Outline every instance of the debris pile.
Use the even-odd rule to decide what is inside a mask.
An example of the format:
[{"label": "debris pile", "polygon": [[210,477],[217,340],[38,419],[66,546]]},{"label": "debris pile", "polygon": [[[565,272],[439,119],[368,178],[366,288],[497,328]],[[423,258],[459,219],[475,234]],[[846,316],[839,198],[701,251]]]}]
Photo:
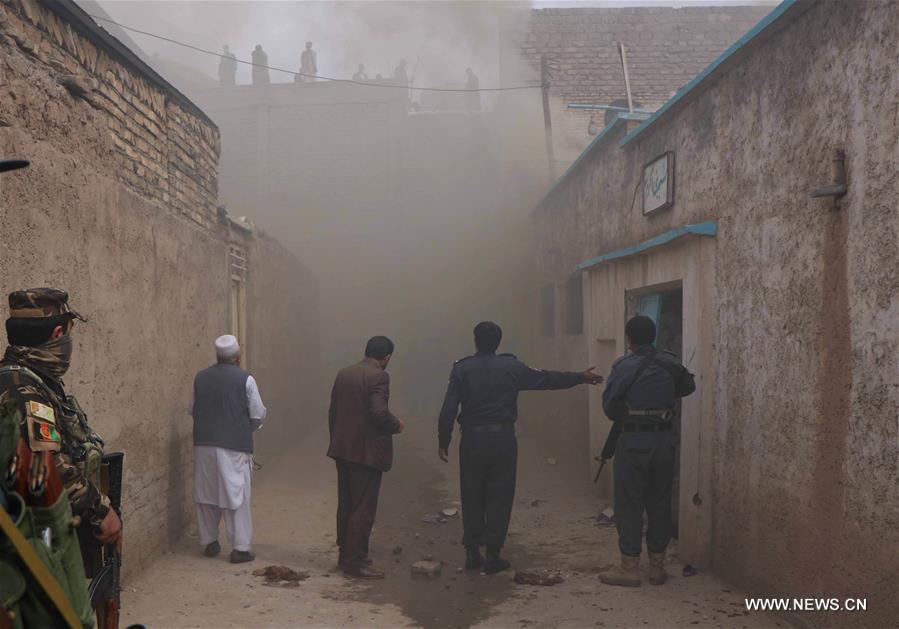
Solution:
[{"label": "debris pile", "polygon": [[597,515],[596,522],[597,526],[606,527],[612,527],[616,526],[614,512],[612,508],[605,508]]},{"label": "debris pile", "polygon": [[264,577],[265,581],[263,585],[275,587],[299,587],[299,582],[308,579],[310,575],[307,573],[293,570],[285,566],[280,566],[271,565],[258,569],[251,573],[255,576]]},{"label": "debris pile", "polygon": [[540,570],[531,572],[519,571],[515,573],[514,580],[517,584],[528,585],[551,586],[565,582],[560,573]]},{"label": "debris pile", "polygon": [[442,563],[438,561],[428,560],[424,560],[413,563],[411,567],[411,574],[413,578],[419,578],[432,579],[440,576],[442,569]]}]

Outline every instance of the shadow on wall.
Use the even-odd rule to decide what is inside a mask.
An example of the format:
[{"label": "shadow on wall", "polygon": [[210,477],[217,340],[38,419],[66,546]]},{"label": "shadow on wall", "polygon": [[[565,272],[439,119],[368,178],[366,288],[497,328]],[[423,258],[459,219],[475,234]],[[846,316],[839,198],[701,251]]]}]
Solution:
[{"label": "shadow on wall", "polygon": [[170,422],[170,429],[168,435],[168,473],[166,497],[167,526],[166,539],[169,548],[181,539],[188,527],[188,513],[192,511],[192,496],[189,489],[192,485],[193,473],[192,438],[179,442],[177,437],[179,424],[186,420],[182,417],[173,416]]}]

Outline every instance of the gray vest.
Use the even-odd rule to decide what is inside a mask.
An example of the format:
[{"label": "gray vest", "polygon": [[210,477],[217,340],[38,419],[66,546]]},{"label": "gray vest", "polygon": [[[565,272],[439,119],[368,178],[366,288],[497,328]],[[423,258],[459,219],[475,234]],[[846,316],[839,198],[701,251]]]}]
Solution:
[{"label": "gray vest", "polygon": [[213,446],[242,452],[253,453],[252,429],[249,415],[246,385],[249,373],[233,364],[215,364],[197,374],[194,383],[194,404],[193,408],[194,428],[194,446]]}]

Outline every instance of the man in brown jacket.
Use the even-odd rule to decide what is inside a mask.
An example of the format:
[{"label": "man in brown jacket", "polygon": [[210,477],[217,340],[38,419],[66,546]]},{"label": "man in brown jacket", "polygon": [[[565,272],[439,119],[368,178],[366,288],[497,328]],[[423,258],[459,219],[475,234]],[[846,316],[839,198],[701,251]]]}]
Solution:
[{"label": "man in brown jacket", "polygon": [[385,371],[394,350],[393,342],[383,336],[375,336],[367,342],[364,360],[341,370],[336,377],[332,390],[329,412],[330,444],[328,456],[336,460],[338,476],[337,541],[339,549],[338,565],[347,576],[375,579],[384,577],[384,573],[372,567],[368,554],[370,536],[376,512],[382,473],[390,470],[393,456],[392,435],[402,432],[405,424],[392,414],[388,407],[389,393],[389,376]]}]

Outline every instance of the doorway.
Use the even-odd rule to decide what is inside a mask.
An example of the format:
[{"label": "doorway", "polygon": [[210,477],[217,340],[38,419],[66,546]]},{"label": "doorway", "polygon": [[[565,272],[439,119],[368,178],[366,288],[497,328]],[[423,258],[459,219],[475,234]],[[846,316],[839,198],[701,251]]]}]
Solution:
[{"label": "doorway", "polygon": [[[626,300],[626,320],[639,314],[651,318],[655,324],[657,332],[655,346],[659,349],[671,352],[683,363],[683,293],[682,286],[678,283],[643,288],[628,292]],[[676,540],[679,536],[680,464],[681,440],[681,401],[677,399],[672,429],[672,433],[675,449],[674,475],[671,501],[672,523],[672,534]]]}]

